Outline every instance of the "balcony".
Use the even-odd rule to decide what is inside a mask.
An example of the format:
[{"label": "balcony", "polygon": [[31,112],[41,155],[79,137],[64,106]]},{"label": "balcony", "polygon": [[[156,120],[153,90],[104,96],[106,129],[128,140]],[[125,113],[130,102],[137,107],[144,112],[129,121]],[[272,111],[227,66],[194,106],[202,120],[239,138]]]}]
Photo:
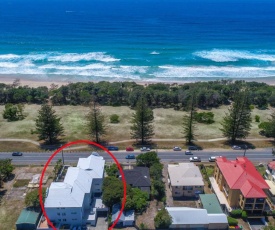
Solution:
[{"label": "balcony", "polygon": [[254,203],[255,199],[253,198],[247,198],[245,202],[248,203]]},{"label": "balcony", "polygon": [[226,196],[228,197],[228,192],[224,186],[223,189],[223,190]]},{"label": "balcony", "polygon": [[256,205],[255,204],[254,209],[258,209],[262,210],[263,209],[263,205]]},{"label": "balcony", "polygon": [[261,204],[265,202],[265,199],[263,198],[257,198],[256,201],[256,203],[260,203]]},{"label": "balcony", "polygon": [[253,205],[245,205],[244,208],[246,210],[252,210],[253,209]]}]

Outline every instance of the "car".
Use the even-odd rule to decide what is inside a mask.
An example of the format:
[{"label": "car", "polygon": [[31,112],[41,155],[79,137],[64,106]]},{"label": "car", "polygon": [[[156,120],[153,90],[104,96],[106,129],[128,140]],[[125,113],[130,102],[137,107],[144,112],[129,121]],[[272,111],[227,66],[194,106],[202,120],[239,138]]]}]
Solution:
[{"label": "car", "polygon": [[134,151],[134,148],[130,146],[126,148],[126,151]]},{"label": "car", "polygon": [[135,155],[131,154],[128,155],[124,158],[129,159],[135,159]]},{"label": "car", "polygon": [[140,148],[140,151],[150,151],[151,149],[147,147],[144,147]]},{"label": "car", "polygon": [[14,152],[13,151],[12,156],[22,156],[24,154],[21,152]]},{"label": "car", "polygon": [[172,149],[175,151],[180,151],[183,150],[179,147],[176,146]]},{"label": "car", "polygon": [[199,150],[197,146],[190,146],[189,145],[188,150]]},{"label": "car", "polygon": [[109,146],[106,148],[110,151],[118,151],[120,149],[116,146]]},{"label": "car", "polygon": [[209,157],[209,162],[215,162],[217,158],[216,156],[213,156]]},{"label": "car", "polygon": [[187,150],[185,151],[185,155],[193,155],[193,153],[191,151]]},{"label": "car", "polygon": [[234,145],[232,147],[233,150],[241,150],[242,148],[240,146]]},{"label": "car", "polygon": [[190,162],[201,162],[201,158],[199,157],[191,157],[189,158]]},{"label": "car", "polygon": [[101,156],[96,152],[92,152],[91,156],[92,155],[97,156]]}]

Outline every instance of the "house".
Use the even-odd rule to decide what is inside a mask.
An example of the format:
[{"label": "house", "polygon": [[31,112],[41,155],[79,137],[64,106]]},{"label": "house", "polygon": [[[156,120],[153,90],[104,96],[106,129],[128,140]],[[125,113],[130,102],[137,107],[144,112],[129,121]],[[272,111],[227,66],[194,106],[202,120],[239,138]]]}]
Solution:
[{"label": "house", "polygon": [[275,200],[275,161],[271,161],[273,162],[268,163],[266,171],[264,177],[265,175],[266,180],[265,180],[267,184],[268,184],[270,188],[267,192],[268,197],[269,197],[274,204]]},{"label": "house", "polygon": [[185,207],[166,207],[166,209],[170,215],[172,219],[172,224],[168,227],[171,229],[200,229],[204,230],[208,229],[217,230],[228,229],[228,222],[227,217],[226,215],[222,213],[218,214],[208,214],[206,209],[201,209]]},{"label": "house", "polygon": [[150,189],[151,185],[149,168],[147,167],[133,167],[133,169],[125,169],[123,170],[125,178],[127,184],[135,188],[138,188],[149,193],[147,194],[150,194]]},{"label": "house", "polygon": [[245,157],[239,157],[234,160],[229,160],[225,157],[217,158],[214,173],[214,177],[219,189],[224,195],[230,207],[235,208],[240,208],[246,211],[251,214],[262,213],[265,208],[266,202],[266,193],[270,188],[266,182],[260,174],[256,169],[252,162]]},{"label": "house", "polygon": [[187,197],[197,197],[199,193],[200,194],[204,192],[204,185],[203,178],[198,167],[193,163],[181,163],[177,164],[169,164],[168,167],[168,182],[169,186],[172,191],[172,195],[174,198]]},{"label": "house", "polygon": [[103,213],[107,213],[108,209],[103,205],[100,197],[102,192],[102,186],[105,160],[99,156],[90,155],[88,158],[80,158],[76,167],[70,167],[68,168],[63,182],[52,182],[50,186],[46,192],[46,196],[44,204],[45,210],[51,222],[55,224],[56,227],[64,225],[71,227],[69,228],[77,227],[88,224],[92,225],[96,225],[97,216]]},{"label": "house", "polygon": [[200,199],[200,202],[203,209],[206,209],[208,214],[219,214],[223,213],[223,212],[217,197],[216,194],[201,194],[199,195]]},{"label": "house", "polygon": [[[123,211],[116,225],[116,227],[128,227],[133,226],[135,225],[135,221],[134,210],[129,210],[127,211]],[[117,204],[113,206],[112,211],[112,223],[116,220],[119,214],[121,207],[119,204]]]},{"label": "house", "polygon": [[38,224],[40,216],[41,216],[41,211],[37,211],[33,209],[26,208],[22,210],[16,222],[16,229],[19,230],[35,230]]}]

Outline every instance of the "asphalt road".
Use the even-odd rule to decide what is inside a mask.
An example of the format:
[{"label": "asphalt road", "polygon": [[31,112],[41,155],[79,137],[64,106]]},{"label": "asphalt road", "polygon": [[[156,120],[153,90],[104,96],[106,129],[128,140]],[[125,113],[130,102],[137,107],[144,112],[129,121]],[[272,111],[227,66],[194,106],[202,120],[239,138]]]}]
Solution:
[{"label": "asphalt road", "polygon": [[[2,152],[0,155],[0,159],[11,158],[13,164],[22,165],[44,165],[51,156],[53,152],[23,152],[23,156],[12,156],[12,153],[8,152]],[[200,157],[203,162],[208,162],[208,158],[211,156],[224,156],[230,159],[234,159],[239,156],[243,156],[244,152],[243,150],[215,151],[210,151],[204,150],[202,151],[192,151],[193,155]],[[185,155],[184,151],[163,151],[158,151],[158,155],[162,162],[188,162],[191,155]],[[253,162],[257,162],[266,163],[272,160],[275,156],[272,156],[271,149],[266,149],[262,150],[246,150],[246,156]],[[80,157],[85,157],[89,156],[92,152],[83,152],[79,151],[75,152],[70,152],[64,151],[64,160],[65,164],[76,163]],[[118,161],[120,163],[135,162],[134,158],[129,160],[124,158],[129,154],[133,154],[136,156],[142,153],[137,150],[133,152],[117,151],[112,151],[113,155]],[[100,155],[103,156],[106,161],[106,163],[110,162],[114,162],[112,158],[108,153],[104,152],[99,152]],[[53,163],[59,159],[61,159],[63,154],[59,153],[52,159],[51,163]]]}]

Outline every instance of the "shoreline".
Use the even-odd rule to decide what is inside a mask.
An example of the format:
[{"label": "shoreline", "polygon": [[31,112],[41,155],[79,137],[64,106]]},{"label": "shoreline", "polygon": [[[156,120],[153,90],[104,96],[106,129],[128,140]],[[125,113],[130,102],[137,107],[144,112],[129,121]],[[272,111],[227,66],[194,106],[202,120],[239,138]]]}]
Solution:
[{"label": "shoreline", "polygon": [[[49,88],[50,88],[52,84],[56,85],[59,87],[63,85],[66,85],[70,83],[85,82],[94,82],[107,81],[103,79],[96,81],[95,80],[91,81],[83,80],[84,81],[74,79],[74,76],[53,76],[49,77],[48,76],[32,75],[21,75],[23,74],[17,75],[18,74],[4,75],[0,74],[0,83],[8,84],[12,84],[15,80],[20,80],[20,85],[23,86],[27,86],[36,88],[37,87],[41,87],[45,86]],[[173,84],[177,84],[182,85],[187,83],[202,82],[222,80],[233,80],[231,81],[243,80],[247,82],[254,82],[265,83],[269,85],[275,85],[275,77],[269,78],[261,78],[253,79],[255,78],[245,79],[240,78],[230,79],[225,79],[221,78],[221,79],[198,80],[192,80],[188,79],[181,81],[170,81],[172,82],[164,81],[144,81],[140,80],[136,81],[132,80],[108,81],[111,82],[134,82],[140,85],[144,85],[160,83],[168,84],[172,85]],[[51,79],[59,77],[64,80]],[[69,79],[71,77],[70,81]],[[37,78],[39,77],[40,79]]]}]

